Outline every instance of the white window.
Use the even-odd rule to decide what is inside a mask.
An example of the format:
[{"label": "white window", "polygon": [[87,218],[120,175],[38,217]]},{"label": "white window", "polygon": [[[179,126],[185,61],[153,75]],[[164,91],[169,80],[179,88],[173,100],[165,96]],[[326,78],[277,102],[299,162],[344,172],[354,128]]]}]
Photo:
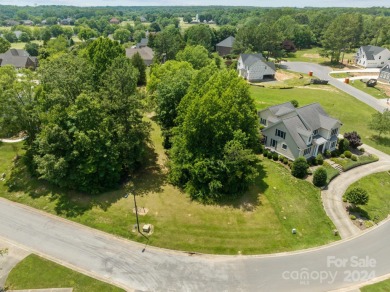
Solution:
[{"label": "white window", "polygon": [[267,120],[262,118],[260,118],[260,123],[264,125],[267,125]]},{"label": "white window", "polygon": [[285,150],[287,150],[287,144],[283,143],[282,145],[282,149]]},{"label": "white window", "polygon": [[331,148],[335,148],[336,144],[336,142],[335,141],[331,143]]},{"label": "white window", "polygon": [[318,129],[316,129],[315,131],[314,129],[313,135],[317,135],[318,133]]},{"label": "white window", "polygon": [[277,147],[277,141],[273,139],[271,139],[271,141],[270,146],[276,149]]},{"label": "white window", "polygon": [[309,136],[308,144],[309,143],[311,143],[312,137],[313,136]]},{"label": "white window", "polygon": [[337,135],[338,131],[338,128],[334,128],[336,129],[332,129],[331,132],[331,136]]}]

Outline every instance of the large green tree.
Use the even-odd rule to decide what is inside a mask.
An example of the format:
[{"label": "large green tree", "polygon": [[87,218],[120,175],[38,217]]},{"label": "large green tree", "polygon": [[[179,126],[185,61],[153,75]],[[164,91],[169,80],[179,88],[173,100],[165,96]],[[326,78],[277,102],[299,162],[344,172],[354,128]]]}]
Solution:
[{"label": "large green tree", "polygon": [[9,50],[11,46],[10,42],[8,41],[4,38],[0,37],[0,53],[3,53]]},{"label": "large green tree", "polygon": [[208,25],[204,24],[200,24],[198,25],[194,25],[190,27],[186,30],[184,35],[184,39],[188,45],[194,45],[192,46],[200,45],[206,48],[206,49],[210,51],[212,50],[214,45],[215,45],[215,37],[214,32]]},{"label": "large green tree", "polygon": [[184,41],[179,29],[173,25],[169,25],[162,30],[164,31],[159,32],[153,37],[149,36],[149,45],[154,49],[155,53],[155,58],[160,61],[170,60],[174,59],[178,51],[179,51],[185,47]]},{"label": "large green tree", "polygon": [[188,46],[183,50],[178,52],[176,56],[176,60],[189,62],[193,67],[193,68],[197,70],[207,66],[211,62],[211,58],[209,58],[209,54],[205,47],[204,47],[200,45],[195,45],[197,46]]},{"label": "large green tree", "polygon": [[226,70],[216,71],[208,66],[197,74],[187,94],[182,100],[179,106],[179,115],[177,119],[178,125],[174,130],[173,146],[171,151],[170,178],[173,183],[186,189],[192,197],[204,201],[216,200],[225,194],[236,195],[246,190],[257,175],[257,160],[254,151],[259,142],[259,132],[256,111],[253,100],[250,96],[248,86],[235,72]]},{"label": "large green tree", "polygon": [[388,111],[381,112],[377,112],[373,114],[371,120],[369,124],[369,128],[372,130],[377,132],[379,137],[383,134],[385,134],[390,133],[390,111],[386,110]]},{"label": "large green tree", "polygon": [[138,69],[139,73],[137,84],[137,85],[141,86],[146,85],[147,80],[146,77],[146,66],[144,61],[139,53],[137,52],[131,59],[133,66]]}]

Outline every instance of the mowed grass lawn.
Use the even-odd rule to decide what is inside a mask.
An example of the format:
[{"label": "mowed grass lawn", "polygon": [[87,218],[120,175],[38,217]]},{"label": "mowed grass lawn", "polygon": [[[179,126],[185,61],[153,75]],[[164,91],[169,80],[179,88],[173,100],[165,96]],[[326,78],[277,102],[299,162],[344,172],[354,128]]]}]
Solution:
[{"label": "mowed grass lawn", "polygon": [[[138,207],[149,209],[148,215],[140,217],[140,224],[153,223],[154,231],[148,244],[160,247],[196,252],[223,254],[255,254],[281,252],[301,249],[325,244],[340,239],[332,234],[334,227],[322,208],[319,190],[306,181],[293,178],[285,167],[266,159],[259,165],[260,176],[253,187],[244,195],[234,200],[228,200],[218,205],[204,205],[189,199],[187,195],[166,182],[166,170],[161,166],[166,158],[163,154],[159,127],[152,121],[155,163],[133,178]],[[0,195],[11,200],[19,202],[122,237],[141,242],[146,242],[143,237],[131,231],[136,221],[133,212],[133,197],[123,198],[126,192],[125,187],[97,196],[87,196],[72,192],[62,192],[30,177],[20,168],[15,183],[20,186],[18,191],[10,192],[3,182],[0,183]],[[8,177],[14,151],[9,144],[4,144],[0,147],[1,171],[6,172]],[[292,227],[297,229],[296,236],[291,233]]]},{"label": "mowed grass lawn", "polygon": [[126,290],[124,290],[103,282],[82,274],[33,254],[28,256],[14,267],[8,276],[5,285],[8,289],[18,290],[25,289],[62,288],[73,288],[73,292],[107,291],[118,292]]},{"label": "mowed grass lawn", "polygon": [[369,195],[369,199],[368,204],[363,206],[358,206],[367,213],[371,220],[377,222],[382,220],[386,218],[390,213],[390,172],[385,172],[372,174],[361,179],[350,186],[347,190],[347,192],[353,188],[358,187],[365,189]]},{"label": "mowed grass lawn", "polygon": [[359,80],[353,80],[353,83],[351,80],[350,85],[374,97],[378,99],[384,99],[388,98],[388,97],[384,90],[379,89],[381,88],[375,87],[367,87],[365,83]]},{"label": "mowed grass lawn", "polygon": [[373,138],[377,133],[370,130],[368,125],[375,110],[362,102],[347,94],[329,85],[310,85],[310,86],[288,89],[273,89],[257,87],[253,86],[250,88],[251,94],[255,101],[257,109],[263,109],[270,106],[290,101],[294,99],[299,102],[299,106],[303,106],[315,102],[319,102],[326,112],[331,116],[340,120],[343,124],[340,132],[342,133],[353,131],[357,131],[361,136],[363,143],[367,144],[390,155],[390,135],[382,135],[381,139]]},{"label": "mowed grass lawn", "polygon": [[370,285],[360,288],[360,291],[363,292],[386,292],[390,291],[390,279],[383,281]]}]

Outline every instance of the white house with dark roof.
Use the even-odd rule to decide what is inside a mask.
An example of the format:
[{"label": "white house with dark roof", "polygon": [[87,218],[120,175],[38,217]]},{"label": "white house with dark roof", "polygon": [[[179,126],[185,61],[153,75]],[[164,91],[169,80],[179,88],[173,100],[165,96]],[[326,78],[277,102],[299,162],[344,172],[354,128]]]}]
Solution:
[{"label": "white house with dark roof", "polygon": [[229,36],[229,37],[225,39],[217,44],[216,45],[216,49],[217,53],[221,56],[224,56],[229,54],[232,52],[234,41],[235,43],[235,39],[233,36]]},{"label": "white house with dark roof", "polygon": [[292,160],[302,156],[306,158],[316,157],[319,153],[323,154],[327,150],[332,151],[336,149],[337,143],[337,137],[342,123],[338,120],[328,116],[319,103],[310,104],[296,109],[290,102],[273,106],[258,112],[260,122],[264,127],[262,131],[264,138],[264,144],[266,148]]},{"label": "white house with dark roof", "polygon": [[275,73],[276,71],[275,64],[271,62],[266,61],[262,54],[259,53],[255,54],[240,54],[237,65],[238,75],[251,82],[254,82],[263,80],[266,78],[274,78]]},{"label": "white house with dark roof", "polygon": [[359,48],[357,52],[355,57],[356,61],[356,64],[362,66],[366,68],[380,68],[384,66],[390,59],[390,52],[388,49],[376,46],[373,46],[369,45],[367,46],[363,46]]},{"label": "white house with dark roof", "polygon": [[379,82],[388,83],[390,83],[390,62],[385,65],[385,66],[381,68],[378,79]]}]

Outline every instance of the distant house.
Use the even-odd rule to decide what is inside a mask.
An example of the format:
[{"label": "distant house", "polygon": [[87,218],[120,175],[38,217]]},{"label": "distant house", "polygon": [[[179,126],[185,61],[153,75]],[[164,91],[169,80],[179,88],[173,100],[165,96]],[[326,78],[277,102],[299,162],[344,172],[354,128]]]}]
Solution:
[{"label": "distant house", "polygon": [[136,44],[136,47],[139,48],[147,47],[148,43],[148,38],[142,38],[140,42]]},{"label": "distant house", "polygon": [[270,107],[258,112],[260,123],[265,127],[262,131],[266,148],[292,160],[302,156],[306,158],[316,157],[319,154],[325,153],[326,150],[332,151],[336,149],[338,132],[343,123],[338,120],[328,116],[319,103],[314,103],[296,109],[290,102],[285,103]]},{"label": "distant house", "polygon": [[17,21],[13,20],[7,20],[6,22],[6,26],[15,26],[21,24]]},{"label": "distant house", "polygon": [[370,46],[363,46],[359,48],[357,52],[355,57],[356,61],[356,65],[357,64],[366,68],[380,68],[384,66],[390,59],[390,52],[388,49],[380,47],[374,46],[368,45]]},{"label": "distant house", "polygon": [[216,45],[216,49],[217,53],[221,56],[224,56],[230,54],[232,51],[233,46],[235,39],[233,36],[229,36],[229,37],[225,39],[217,44]]},{"label": "distant house", "polygon": [[215,24],[215,21],[211,20],[207,22],[209,23],[207,24]]},{"label": "distant house", "polygon": [[23,20],[23,24],[26,25],[30,26],[34,25],[34,22],[30,20]]},{"label": "distant house", "polygon": [[24,50],[20,49],[11,49],[6,52],[2,54],[0,54],[0,66],[12,65],[13,66],[18,69],[23,68],[25,68],[36,69],[38,62],[37,58],[35,57],[30,56],[28,52]]},{"label": "distant house", "polygon": [[60,22],[61,25],[70,25],[74,24],[74,20],[73,19],[68,17],[69,18],[62,19]]},{"label": "distant house", "polygon": [[383,67],[380,71],[379,78],[378,76],[378,81],[386,83],[390,83],[390,63],[389,63]]},{"label": "distant house", "polygon": [[115,18],[110,19],[109,23],[110,22],[112,24],[119,24],[120,23],[120,19],[119,21],[118,19],[114,17]]},{"label": "distant house", "polygon": [[295,45],[293,41],[289,40],[284,40],[281,45],[283,50],[287,52],[296,52],[297,50]]},{"label": "distant house", "polygon": [[46,25],[47,24],[47,20],[45,19],[41,21],[42,26],[43,25]]},{"label": "distant house", "polygon": [[147,22],[147,20],[144,16],[140,16],[140,21],[143,22]]},{"label": "distant house", "polygon": [[153,50],[149,47],[145,46],[146,47],[136,48],[127,48],[126,51],[126,56],[129,58],[131,58],[138,52],[143,60],[146,66],[150,66],[152,64],[154,56],[154,54]]},{"label": "distant house", "polygon": [[275,73],[276,71],[275,64],[271,62],[266,61],[262,54],[258,53],[259,54],[241,54],[238,59],[237,68],[239,75],[245,79],[251,82],[259,81],[263,80],[267,78],[274,78]]}]

